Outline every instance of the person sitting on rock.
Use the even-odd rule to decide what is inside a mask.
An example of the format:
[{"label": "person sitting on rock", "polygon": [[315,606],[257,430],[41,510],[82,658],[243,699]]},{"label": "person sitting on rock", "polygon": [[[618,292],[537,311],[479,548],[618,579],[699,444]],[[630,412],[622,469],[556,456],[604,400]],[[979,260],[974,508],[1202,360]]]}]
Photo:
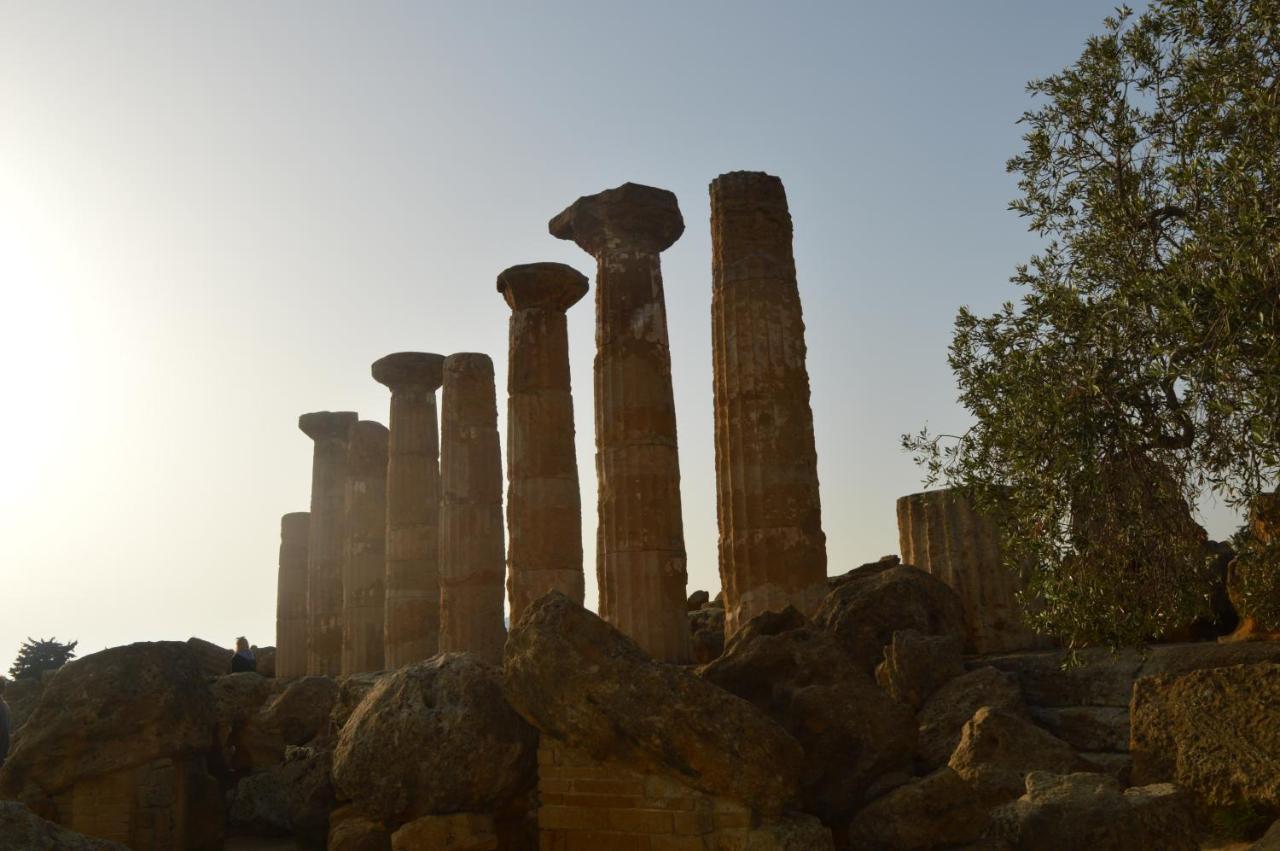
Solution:
[{"label": "person sitting on rock", "polygon": [[236,650],[231,662],[231,672],[236,673],[250,671],[256,671],[256,659],[246,638],[242,636],[236,640]]},{"label": "person sitting on rock", "polygon": [[10,728],[11,724],[9,707],[4,698],[5,687],[7,683],[6,678],[0,677],[0,768],[5,764],[10,745]]}]

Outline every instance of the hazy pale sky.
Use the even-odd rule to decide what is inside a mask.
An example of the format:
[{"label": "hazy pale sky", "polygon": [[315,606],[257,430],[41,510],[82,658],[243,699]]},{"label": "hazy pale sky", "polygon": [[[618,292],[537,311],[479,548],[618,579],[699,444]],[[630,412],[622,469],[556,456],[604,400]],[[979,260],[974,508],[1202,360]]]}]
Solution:
[{"label": "hazy pale sky", "polygon": [[[805,3],[653,2],[510,3],[0,3],[0,399],[0,444],[7,453],[0,517],[0,669],[27,635],[79,639],[82,653],[129,641],[200,636],[228,645],[241,632],[260,645],[273,644],[279,515],[308,508],[311,443],[295,426],[300,412],[343,408],[386,422],[389,394],[369,377],[370,362],[393,350],[484,351],[493,355],[504,414],[508,310],[494,288],[495,274],[511,264],[555,259],[594,275],[587,254],[547,235],[547,219],[576,198],[629,180],[671,189],[678,195],[688,230],[663,257],[679,427],[690,588],[718,589],[711,400],[708,181],[731,169],[767,170],[785,180],[794,221],[831,573],[897,551],[894,499],[920,489],[920,473],[897,445],[901,432],[965,425],[944,355],[958,305],[988,310],[1017,293],[1006,279],[1037,244],[1005,206],[1016,190],[1003,162],[1018,150],[1025,81],[1069,64],[1114,1],[1036,2]],[[591,299],[569,311],[590,605],[595,605]]]}]

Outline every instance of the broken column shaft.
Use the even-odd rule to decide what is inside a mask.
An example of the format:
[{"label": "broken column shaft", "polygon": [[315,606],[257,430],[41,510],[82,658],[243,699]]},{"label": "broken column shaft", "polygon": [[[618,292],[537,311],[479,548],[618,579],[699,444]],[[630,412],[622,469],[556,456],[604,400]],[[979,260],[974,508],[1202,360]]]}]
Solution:
[{"label": "broken column shaft", "polygon": [[725,597],[726,637],[764,611],[783,611],[789,604],[808,616],[814,612],[826,593],[826,545],[823,531],[803,320],[792,248],[792,225],[783,184],[777,177],[757,172],[734,172],[717,177],[710,185],[712,252],[712,343],[720,574]]},{"label": "broken column shaft", "polygon": [[296,512],[283,515],[281,522],[281,538],[278,567],[276,634],[276,678],[283,679],[305,676],[307,672],[307,585],[309,512]]},{"label": "broken column shaft", "polygon": [[308,637],[307,674],[337,676],[341,670],[343,619],[342,569],[344,554],[344,496],[349,432],[359,418],[355,412],[326,412],[306,413],[299,418],[299,428],[314,440],[310,520],[308,538]]},{"label": "broken column shaft", "polygon": [[352,429],[349,443],[345,497],[345,540],[343,578],[344,600],[344,618],[342,674],[350,674],[384,670],[385,550],[386,524],[387,429],[377,422],[359,421]]},{"label": "broken column shaft", "polygon": [[388,355],[372,364],[373,379],[391,389],[389,451],[387,474],[385,664],[388,671],[435,656],[438,649],[440,614],[439,552],[439,519],[440,485],[438,420],[435,392],[441,385],[443,356],[430,353],[404,352]]},{"label": "broken column shaft", "polygon": [[595,414],[598,490],[597,574],[600,585],[600,614],[633,639],[654,658],[674,663],[690,660],[690,632],[685,611],[686,563],[679,485],[679,463],[667,325],[659,254],[681,236],[684,226],[675,196],[666,190],[631,184],[582,198],[551,220],[549,230],[557,238],[572,240],[597,260],[596,307]]},{"label": "broken column shaft", "polygon": [[572,267],[557,263],[537,263],[511,267],[498,276],[497,287],[512,310],[509,334],[507,469],[508,579],[511,623],[515,623],[528,605],[549,591],[559,591],[581,605],[584,598],[581,534],[581,503],[575,446],[566,311],[588,292],[587,278]]},{"label": "broken column shaft", "polygon": [[505,563],[502,506],[502,477],[493,364],[487,354],[461,353],[445,357],[443,369],[441,448],[440,565],[441,602],[439,651],[470,651],[489,663],[500,664],[506,636],[503,612]]}]

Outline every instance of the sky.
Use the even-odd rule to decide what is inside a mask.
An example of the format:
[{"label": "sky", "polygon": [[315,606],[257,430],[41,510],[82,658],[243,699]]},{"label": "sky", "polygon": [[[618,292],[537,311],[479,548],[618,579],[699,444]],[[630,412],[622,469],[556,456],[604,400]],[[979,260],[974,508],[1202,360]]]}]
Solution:
[{"label": "sky", "polygon": [[[1039,244],[1007,205],[1017,190],[1003,163],[1019,150],[1026,81],[1070,64],[1114,1],[953,3],[589,2],[96,4],[0,2],[0,446],[7,452],[0,498],[0,668],[27,636],[80,640],[80,654],[131,641],[201,637],[227,645],[238,635],[273,644],[279,515],[308,508],[312,443],[295,426],[300,412],[349,409],[386,423],[389,394],[369,377],[370,362],[394,350],[489,352],[496,364],[502,429],[509,312],[495,288],[496,273],[517,262],[562,261],[593,276],[594,261],[574,245],[549,237],[546,221],[578,197],[631,181],[667,188],[679,197],[687,232],[662,256],[678,420],[690,589],[718,590],[711,390],[709,180],[743,168],[779,174],[788,189],[804,313],[830,573],[898,551],[894,499],[921,489],[921,473],[898,447],[901,433],[966,426],[945,356],[957,307],[989,311],[1018,292],[1007,279]],[[569,311],[589,605],[595,605],[591,299]],[[1211,509],[1209,532],[1224,535],[1233,524]]]}]

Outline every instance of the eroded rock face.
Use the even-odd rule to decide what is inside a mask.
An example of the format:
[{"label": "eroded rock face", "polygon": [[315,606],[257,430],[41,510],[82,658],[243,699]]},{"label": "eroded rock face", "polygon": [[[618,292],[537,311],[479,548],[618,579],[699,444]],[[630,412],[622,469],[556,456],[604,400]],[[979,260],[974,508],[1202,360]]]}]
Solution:
[{"label": "eroded rock face", "polygon": [[0,775],[0,795],[25,801],[53,820],[76,831],[124,843],[137,850],[220,848],[223,817],[221,796],[214,778],[206,771],[205,760],[215,746],[217,716],[214,698],[197,654],[184,642],[155,642],[114,648],[67,663],[49,682]]},{"label": "eroded rock face", "polygon": [[1280,808],[1280,663],[1262,663],[1143,678],[1134,685],[1131,713],[1132,779],[1138,784],[1172,781],[1191,791],[1202,802],[1211,806],[1228,806],[1247,802],[1263,810]]},{"label": "eroded rock face", "polygon": [[352,802],[361,812],[388,825],[401,824],[426,815],[456,812],[492,812],[532,786],[535,780],[537,735],[504,700],[500,672],[466,653],[445,653],[428,661],[399,669],[379,680],[341,729],[334,752],[333,780],[341,798]]},{"label": "eroded rock face", "polygon": [[850,848],[892,851],[959,847],[974,842],[982,836],[989,822],[988,812],[969,785],[950,768],[944,767],[925,777],[899,787],[874,801],[857,814],[849,828]]},{"label": "eroded rock face", "polygon": [[916,738],[916,726],[910,708],[890,698],[853,664],[834,637],[811,625],[803,615],[791,607],[780,613],[767,612],[753,619],[731,639],[722,657],[698,671],[702,677],[764,710],[801,743],[805,756],[801,779],[806,811],[816,813],[830,825],[846,820],[861,804],[878,779],[891,773],[910,773]]},{"label": "eroded rock face", "polygon": [[724,652],[726,611],[723,607],[714,607],[709,605],[696,611],[692,611],[688,614],[691,633],[691,641],[693,660],[698,664],[706,664],[718,658]]},{"label": "eroded rock face", "polygon": [[425,816],[408,823],[391,835],[391,847],[392,851],[470,851],[497,851],[500,847],[493,817],[486,814],[457,813],[449,815]]},{"label": "eroded rock face", "polygon": [[992,816],[992,833],[1006,840],[1017,851],[1129,851],[1136,849],[1160,849],[1164,851],[1195,851],[1198,847],[1188,796],[1171,784],[1158,784],[1124,790],[1111,777],[1093,773],[1057,774],[1034,772],[1027,776],[1025,794],[1017,800],[995,810]]},{"label": "eroded rock face", "polygon": [[918,759],[921,766],[927,770],[945,764],[959,742],[962,729],[978,710],[984,707],[1017,717],[1026,717],[1028,713],[1017,682],[1012,676],[989,667],[982,667],[966,673],[947,682],[926,701],[917,715],[919,727]]},{"label": "eroded rock face", "polygon": [[802,754],[799,744],[764,713],[742,699],[678,667],[654,662],[632,640],[560,593],[551,593],[536,601],[513,629],[507,645],[504,669],[507,695],[515,709],[542,732],[588,753],[593,759],[674,772],[695,788],[739,801],[760,812],[775,814],[797,797]]},{"label": "eroded rock face", "polygon": [[984,802],[991,804],[1001,803],[1019,797],[1025,789],[1025,777],[1032,771],[1044,771],[1064,774],[1095,770],[1066,743],[1022,717],[983,706],[964,726],[959,742],[948,763],[949,767],[970,784]]},{"label": "eroded rock face", "polygon": [[962,638],[964,631],[964,618],[959,599],[945,583],[914,567],[887,562],[861,567],[840,578],[823,602],[814,618],[815,623],[833,632],[863,672],[871,674],[882,659],[884,646],[890,643],[895,631],[912,629],[923,635],[954,635]]},{"label": "eroded rock face", "polygon": [[876,681],[891,697],[916,709],[941,686],[950,680],[964,673],[961,641],[956,635],[925,636],[914,630],[900,630],[893,633],[891,643],[884,647],[884,660],[877,667],[875,673]]},{"label": "eroded rock face", "polygon": [[129,851],[127,846],[114,842],[85,836],[38,817],[23,805],[13,801],[0,801],[0,851]]}]

